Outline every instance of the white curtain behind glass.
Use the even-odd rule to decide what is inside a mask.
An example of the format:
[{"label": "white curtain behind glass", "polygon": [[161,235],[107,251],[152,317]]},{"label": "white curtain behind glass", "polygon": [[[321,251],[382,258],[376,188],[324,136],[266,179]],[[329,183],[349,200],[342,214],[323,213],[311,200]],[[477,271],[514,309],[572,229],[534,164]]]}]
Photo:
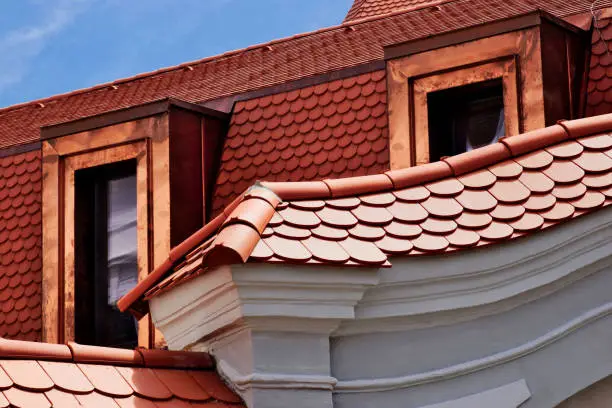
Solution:
[{"label": "white curtain behind glass", "polygon": [[109,273],[108,292],[108,304],[112,305],[136,285],[138,273],[137,268],[137,229],[136,190],[136,175],[108,181],[108,269]]}]

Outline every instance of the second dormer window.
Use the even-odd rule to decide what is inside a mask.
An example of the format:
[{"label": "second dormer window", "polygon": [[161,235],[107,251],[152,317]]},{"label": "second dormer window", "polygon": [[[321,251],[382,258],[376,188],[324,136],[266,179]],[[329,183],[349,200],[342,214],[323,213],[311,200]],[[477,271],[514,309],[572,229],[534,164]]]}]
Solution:
[{"label": "second dormer window", "polygon": [[503,86],[501,79],[498,79],[432,92],[427,95],[430,161],[436,161],[445,156],[452,156],[497,142],[505,133]]}]

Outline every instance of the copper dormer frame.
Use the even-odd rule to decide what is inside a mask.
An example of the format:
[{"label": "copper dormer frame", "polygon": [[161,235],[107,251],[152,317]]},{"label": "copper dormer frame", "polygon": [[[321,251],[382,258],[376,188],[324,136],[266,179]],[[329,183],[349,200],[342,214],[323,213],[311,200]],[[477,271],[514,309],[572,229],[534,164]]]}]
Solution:
[{"label": "copper dormer frame", "polygon": [[408,167],[429,162],[429,150],[427,94],[439,90],[501,78],[503,83],[506,132],[508,136],[545,127],[541,54],[538,28],[535,27],[423,52],[387,61],[388,94],[389,98],[390,163],[392,169]]},{"label": "copper dormer frame", "polygon": [[[170,248],[170,205],[168,165],[169,161],[168,114],[153,116],[75,133],[42,142],[43,167],[43,278],[43,341],[55,343],[74,340],[74,238],[75,170],[132,159],[137,160],[137,215],[138,277],[140,281],[148,275],[152,263],[159,262],[168,255]],[[139,323],[139,346],[152,347],[155,343],[154,332],[147,318]]]}]

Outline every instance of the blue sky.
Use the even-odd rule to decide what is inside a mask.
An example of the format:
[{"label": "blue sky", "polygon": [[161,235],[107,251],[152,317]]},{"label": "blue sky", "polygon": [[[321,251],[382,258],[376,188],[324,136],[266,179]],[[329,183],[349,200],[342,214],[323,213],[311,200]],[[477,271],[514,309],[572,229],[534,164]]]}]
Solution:
[{"label": "blue sky", "polygon": [[0,107],[6,106],[90,86],[120,78],[221,53],[230,50],[340,23],[353,0],[1,0],[0,5]]}]

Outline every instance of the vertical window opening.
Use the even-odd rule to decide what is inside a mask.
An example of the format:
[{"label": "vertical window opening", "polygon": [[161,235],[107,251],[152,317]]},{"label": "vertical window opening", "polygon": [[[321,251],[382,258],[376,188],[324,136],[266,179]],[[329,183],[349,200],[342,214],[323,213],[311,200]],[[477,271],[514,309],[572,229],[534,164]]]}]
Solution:
[{"label": "vertical window opening", "polygon": [[496,142],[505,134],[505,129],[502,79],[498,79],[432,92],[427,95],[430,156],[430,161],[437,161],[446,156],[452,156]]},{"label": "vertical window opening", "polygon": [[136,159],[75,171],[75,341],[84,344],[130,348],[137,347],[137,321],[130,315],[119,312],[115,303],[137,283],[138,275],[137,250],[137,214]]}]

